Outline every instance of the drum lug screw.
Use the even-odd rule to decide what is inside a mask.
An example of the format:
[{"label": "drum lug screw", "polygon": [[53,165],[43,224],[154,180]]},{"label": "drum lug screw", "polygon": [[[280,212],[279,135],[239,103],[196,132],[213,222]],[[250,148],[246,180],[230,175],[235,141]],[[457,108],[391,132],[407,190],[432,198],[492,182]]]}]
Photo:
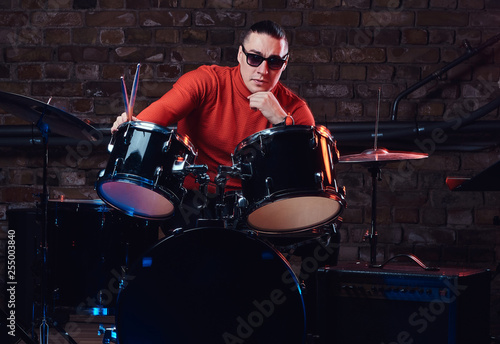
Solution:
[{"label": "drum lug screw", "polygon": [[315,178],[315,182],[321,185],[322,189],[323,187],[324,177],[322,172],[317,172],[317,174],[316,172],[314,176]]},{"label": "drum lug screw", "polygon": [[163,171],[163,167],[162,166],[158,166],[155,171],[154,173],[155,179],[154,186],[152,187],[156,188],[157,185],[160,177]]},{"label": "drum lug screw", "polygon": [[273,179],[271,177],[267,177],[265,181],[266,188],[267,190],[268,196],[271,196],[273,187]]},{"label": "drum lug screw", "polygon": [[167,153],[170,148],[171,144],[171,139],[169,136],[169,138],[164,144],[162,148],[162,152],[165,153]]},{"label": "drum lug screw", "polygon": [[115,160],[114,166],[112,174],[112,176],[115,176],[117,174],[117,170],[120,169],[123,164],[123,159],[121,158],[119,158]]}]

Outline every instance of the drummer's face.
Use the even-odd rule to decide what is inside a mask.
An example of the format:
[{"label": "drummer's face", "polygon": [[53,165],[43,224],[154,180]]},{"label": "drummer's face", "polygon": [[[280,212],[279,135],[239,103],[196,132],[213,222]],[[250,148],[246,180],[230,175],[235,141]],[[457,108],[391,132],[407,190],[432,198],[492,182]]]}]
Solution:
[{"label": "drummer's face", "polygon": [[[270,69],[267,61],[263,61],[260,65],[256,67],[250,66],[247,62],[247,58],[240,45],[238,55],[238,61],[240,65],[241,75],[246,86],[251,93],[271,91],[279,80],[282,73],[286,67],[287,63],[286,61],[280,69]],[[276,39],[266,34],[254,33],[250,34],[242,45],[247,53],[259,55],[265,58],[275,56],[283,58],[288,52],[288,47],[285,39]]]}]

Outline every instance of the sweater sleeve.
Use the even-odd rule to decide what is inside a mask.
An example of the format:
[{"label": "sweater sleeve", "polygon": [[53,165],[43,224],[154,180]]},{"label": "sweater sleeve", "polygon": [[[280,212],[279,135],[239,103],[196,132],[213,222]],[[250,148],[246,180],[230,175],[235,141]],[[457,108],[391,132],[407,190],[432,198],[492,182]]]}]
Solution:
[{"label": "sweater sleeve", "polygon": [[191,113],[194,109],[202,103],[207,91],[214,80],[206,70],[202,68],[197,69],[189,72],[180,77],[171,90],[166,93],[158,100],[154,102],[140,113],[137,117],[140,120],[153,122],[163,126],[168,126],[174,124]]}]

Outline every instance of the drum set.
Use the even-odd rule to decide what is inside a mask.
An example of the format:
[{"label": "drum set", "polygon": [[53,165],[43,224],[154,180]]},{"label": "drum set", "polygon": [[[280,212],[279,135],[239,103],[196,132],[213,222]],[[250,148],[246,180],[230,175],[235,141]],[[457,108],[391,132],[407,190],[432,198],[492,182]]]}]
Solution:
[{"label": "drum set", "polygon": [[[111,286],[118,296],[112,304],[116,326],[110,329],[121,344],[150,343],[305,343],[311,314],[305,301],[304,286],[283,254],[283,249],[296,248],[329,236],[330,230],[341,222],[340,216],[346,206],[344,189],[337,184],[335,167],[338,162],[368,163],[372,174],[372,228],[369,234],[373,266],[376,252],[376,188],[381,162],[426,158],[426,154],[391,152],[377,147],[376,132],[374,149],[340,159],[335,141],[326,127],[293,125],[268,128],[246,138],[235,147],[230,166],[219,166],[213,182],[216,187],[215,196],[208,193],[210,180],[207,166],[197,164],[197,150],[188,137],[156,124],[142,121],[127,121],[119,127],[110,144],[108,162],[97,178],[95,188],[100,199],[86,202],[49,202],[46,179],[49,133],[95,142],[97,131],[87,124],[54,107],[26,97],[0,92],[0,105],[23,119],[36,123],[42,134],[45,147],[42,201],[42,225],[40,250],[42,254],[40,343],[47,343],[49,325],[53,326],[70,342],[75,342],[47,316],[47,289],[57,286],[70,290],[76,289],[64,276],[70,267],[59,264],[73,252],[78,260],[88,253],[95,266],[88,266],[89,259],[80,261],[81,270],[88,272],[83,282],[76,299],[66,300],[71,304],[100,285],[93,275],[106,265],[114,270],[96,274],[114,279]],[[190,174],[194,176],[203,199],[212,201],[215,212],[201,212],[196,226],[172,228],[163,239],[158,239],[159,224],[174,218],[182,209],[190,192],[185,186],[185,179]],[[225,190],[229,177],[241,180],[241,190]],[[82,226],[71,225],[73,232],[53,231],[50,226],[59,228],[76,221]],[[61,271],[57,282],[48,270]],[[103,343],[114,341],[113,336],[104,337]],[[48,255],[49,240],[55,245]],[[208,201],[201,202],[200,209],[208,206]],[[78,274],[70,280],[82,280]],[[86,230],[90,225],[95,231]]]},{"label": "drum set", "polygon": [[[266,129],[247,138],[235,147],[231,166],[220,166],[215,180],[217,185],[216,210],[215,222],[196,228],[179,228],[150,248],[130,266],[122,282],[116,306],[116,330],[119,343],[192,343],[196,342],[225,343],[304,343],[306,335],[306,314],[300,282],[285,258],[267,239],[308,235],[314,237],[320,228],[331,224],[338,219],[345,206],[344,190],[336,184],[335,166],[339,157],[335,142],[326,127],[293,125]],[[206,165],[196,165],[197,152],[190,139],[176,132],[149,122],[131,121],[122,124],[113,137],[108,164],[96,180],[96,192],[106,204],[132,217],[150,220],[164,220],[174,215],[182,205],[186,192],[183,179],[191,172],[200,183],[200,190],[206,198],[208,178]],[[224,191],[228,178],[240,178],[242,187],[241,192],[231,193]]]}]

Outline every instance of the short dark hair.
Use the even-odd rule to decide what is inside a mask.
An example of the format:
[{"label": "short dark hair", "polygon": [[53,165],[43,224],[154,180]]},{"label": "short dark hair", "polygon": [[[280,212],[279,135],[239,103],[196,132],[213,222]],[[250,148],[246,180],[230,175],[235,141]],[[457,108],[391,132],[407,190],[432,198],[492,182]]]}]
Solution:
[{"label": "short dark hair", "polygon": [[275,22],[269,20],[265,20],[256,23],[252,25],[243,38],[243,42],[245,42],[251,33],[255,33],[266,34],[274,38],[279,39],[284,39],[288,47],[288,42],[285,30],[280,25]]}]

